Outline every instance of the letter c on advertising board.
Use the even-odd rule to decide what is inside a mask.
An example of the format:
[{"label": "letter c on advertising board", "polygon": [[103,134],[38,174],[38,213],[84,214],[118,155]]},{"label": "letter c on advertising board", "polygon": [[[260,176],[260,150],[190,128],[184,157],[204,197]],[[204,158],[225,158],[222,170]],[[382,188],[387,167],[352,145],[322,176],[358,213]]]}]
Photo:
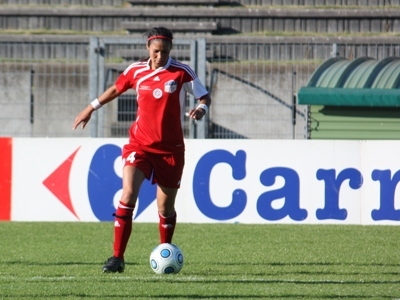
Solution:
[{"label": "letter c on advertising board", "polygon": [[217,220],[229,220],[241,214],[245,209],[247,201],[247,196],[244,190],[237,189],[232,192],[232,201],[230,205],[226,207],[220,207],[215,205],[211,199],[210,190],[210,175],[212,170],[217,164],[226,163],[232,167],[232,177],[236,180],[240,180],[246,178],[246,153],[242,150],[237,151],[235,155],[225,150],[213,150],[202,156],[196,166],[193,177],[193,192],[195,201],[200,211],[207,217]]}]

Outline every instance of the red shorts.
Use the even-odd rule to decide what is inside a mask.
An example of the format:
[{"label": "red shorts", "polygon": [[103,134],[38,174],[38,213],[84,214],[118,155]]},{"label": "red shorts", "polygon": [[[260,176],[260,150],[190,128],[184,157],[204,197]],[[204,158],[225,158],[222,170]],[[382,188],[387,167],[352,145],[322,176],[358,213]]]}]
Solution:
[{"label": "red shorts", "polygon": [[124,166],[128,165],[133,166],[141,170],[149,181],[153,174],[152,184],[156,183],[167,188],[178,188],[180,187],[184,164],[184,153],[163,154],[153,153],[141,150],[141,149],[130,144],[126,144],[123,148],[122,153],[122,157]]}]

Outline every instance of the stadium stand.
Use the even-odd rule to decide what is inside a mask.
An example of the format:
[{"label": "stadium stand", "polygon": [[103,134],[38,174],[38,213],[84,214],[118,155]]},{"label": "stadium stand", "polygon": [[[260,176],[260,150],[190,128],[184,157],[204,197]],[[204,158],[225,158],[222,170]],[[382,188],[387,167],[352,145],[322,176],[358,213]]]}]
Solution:
[{"label": "stadium stand", "polygon": [[[307,6],[311,7],[326,6],[340,6],[345,7],[349,6],[353,7],[372,7],[376,6],[391,7],[400,6],[400,0],[219,0],[217,4],[224,4],[248,6]],[[122,6],[126,4],[126,0],[2,0],[0,4],[9,5],[61,5],[68,6],[72,5],[79,6]],[[180,0],[170,1],[166,0],[165,3],[171,3],[175,2],[175,4],[184,2],[186,6],[194,3],[198,4],[198,2],[207,3],[212,3],[213,0]],[[142,5],[148,5],[148,2],[159,2],[164,0],[153,1],[151,0],[144,0],[140,1],[133,1],[134,3]]]},{"label": "stadium stand", "polygon": [[131,34],[141,33],[151,24],[162,23],[179,33],[192,33],[208,35],[243,34],[264,34],[270,32],[279,32],[286,35],[312,34],[321,33],[336,34],[351,33],[380,34],[400,32],[399,7],[375,7],[359,6],[359,9],[348,8],[344,6],[320,8],[316,7],[266,7],[262,6],[248,7],[244,6],[234,7],[226,5],[215,7],[186,5],[172,6],[160,6],[152,4],[151,6],[123,7],[103,6],[77,6],[71,7],[42,5],[36,6],[24,6],[0,5],[0,22],[3,32],[10,30],[39,31],[72,31],[77,34],[84,32],[115,34],[123,34],[127,32]]},{"label": "stadium stand", "polygon": [[121,24],[122,28],[127,30],[129,34],[130,33],[137,33],[137,32],[141,33],[145,32],[148,28],[153,27],[163,26],[169,28],[175,33],[185,33],[196,34],[201,33],[206,34],[210,34],[210,35],[218,30],[218,24],[215,22],[196,22],[192,21],[184,22],[167,21],[155,22],[131,21],[123,21]]},{"label": "stadium stand", "polygon": [[173,5],[182,5],[187,6],[196,5],[206,5],[213,6],[220,3],[220,0],[193,0],[189,1],[185,0],[141,0],[137,1],[133,0],[132,1],[128,1],[132,6],[143,5],[153,6],[156,5],[166,5],[170,6]]},{"label": "stadium stand", "polygon": [[[146,49],[129,50],[125,49],[119,49],[118,51],[117,49],[117,54],[126,60],[130,61],[131,60],[137,60],[148,56],[148,50]],[[182,60],[189,60],[191,55],[190,50],[186,49],[174,49],[173,54],[173,56],[178,57]],[[214,57],[214,51],[210,49],[206,51],[206,58],[210,58]]]}]

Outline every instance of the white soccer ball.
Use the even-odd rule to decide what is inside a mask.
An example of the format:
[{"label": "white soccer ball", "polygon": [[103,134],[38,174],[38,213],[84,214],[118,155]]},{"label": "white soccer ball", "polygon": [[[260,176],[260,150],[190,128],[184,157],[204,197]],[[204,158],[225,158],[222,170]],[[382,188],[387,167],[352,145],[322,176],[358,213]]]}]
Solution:
[{"label": "white soccer ball", "polygon": [[159,245],[153,249],[150,255],[150,264],[151,268],[155,273],[160,274],[175,274],[179,272],[183,267],[184,259],[183,254],[179,247],[174,244],[164,243]]}]

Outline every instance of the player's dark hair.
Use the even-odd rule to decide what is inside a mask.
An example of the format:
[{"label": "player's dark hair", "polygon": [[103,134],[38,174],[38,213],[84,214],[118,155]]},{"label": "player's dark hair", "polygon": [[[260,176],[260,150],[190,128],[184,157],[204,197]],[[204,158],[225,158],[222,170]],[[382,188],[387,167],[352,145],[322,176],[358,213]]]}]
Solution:
[{"label": "player's dark hair", "polygon": [[173,36],[172,32],[168,29],[164,27],[155,27],[146,32],[147,40],[147,45],[149,46],[152,41],[159,38],[164,40],[168,42],[170,42],[172,49],[172,44]]},{"label": "player's dark hair", "polygon": [[[170,43],[171,50],[172,48],[172,44],[173,36],[172,32],[168,29],[164,27],[154,27],[145,33],[144,35],[147,39],[147,47],[148,45],[149,47],[151,42],[157,39],[162,39],[166,41],[164,42]],[[148,57],[141,58],[140,61],[146,61],[150,58],[147,56]]]}]

